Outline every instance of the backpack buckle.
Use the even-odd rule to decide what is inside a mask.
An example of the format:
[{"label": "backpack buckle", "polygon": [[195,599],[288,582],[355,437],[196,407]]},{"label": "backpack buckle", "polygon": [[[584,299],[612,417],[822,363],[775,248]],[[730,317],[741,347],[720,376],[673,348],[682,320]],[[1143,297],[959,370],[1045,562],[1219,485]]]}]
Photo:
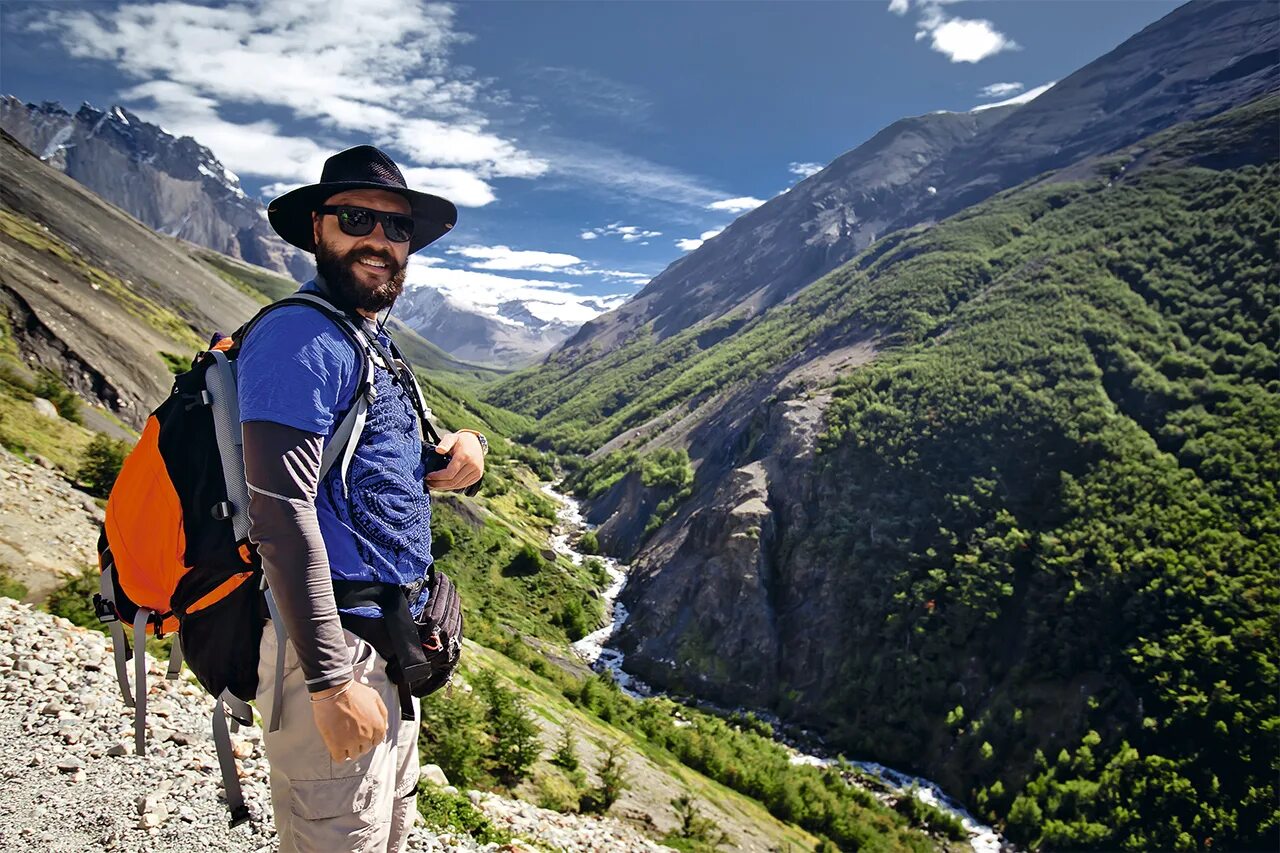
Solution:
[{"label": "backpack buckle", "polygon": [[113,601],[105,598],[99,593],[95,593],[93,597],[93,606],[94,612],[100,622],[107,623],[119,621],[119,616]]},{"label": "backpack buckle", "polygon": [[234,506],[228,501],[223,501],[214,505],[211,510],[211,514],[214,519],[219,521],[223,521],[232,517],[234,510]]}]

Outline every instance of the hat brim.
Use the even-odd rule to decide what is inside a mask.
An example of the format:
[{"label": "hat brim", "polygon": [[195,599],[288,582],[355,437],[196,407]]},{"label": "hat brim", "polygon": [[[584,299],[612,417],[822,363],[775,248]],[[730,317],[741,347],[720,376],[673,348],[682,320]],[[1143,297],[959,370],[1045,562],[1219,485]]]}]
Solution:
[{"label": "hat brim", "polygon": [[415,253],[447,233],[457,222],[457,211],[455,205],[444,198],[421,192],[369,182],[349,181],[316,184],[299,187],[276,198],[268,206],[268,220],[275,231],[287,242],[308,252],[315,252],[311,214],[330,197],[343,191],[357,189],[373,189],[398,194],[409,202],[414,225],[414,232],[409,244],[409,254]]}]

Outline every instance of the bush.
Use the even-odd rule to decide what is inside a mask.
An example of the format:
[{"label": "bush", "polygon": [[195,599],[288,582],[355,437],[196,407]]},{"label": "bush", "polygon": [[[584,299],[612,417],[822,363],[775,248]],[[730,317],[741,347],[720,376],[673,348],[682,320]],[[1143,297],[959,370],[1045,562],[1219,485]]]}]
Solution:
[{"label": "bush", "polygon": [[33,395],[47,399],[55,406],[62,418],[73,423],[82,424],[83,420],[80,409],[81,405],[80,398],[64,384],[60,377],[50,371],[42,371],[33,389]]},{"label": "bush", "polygon": [[467,797],[460,794],[447,793],[443,789],[432,786],[427,786],[418,792],[418,809],[428,827],[439,830],[451,830],[465,833],[481,844],[509,844],[512,838],[509,832],[495,826],[486,816],[473,806]]},{"label": "bush", "polygon": [[483,703],[461,690],[455,690],[450,698],[440,691],[422,699],[420,749],[425,762],[438,764],[452,782],[461,787],[473,786],[487,779],[486,758],[490,740],[485,724],[486,712]]},{"label": "bush", "polygon": [[576,754],[576,740],[567,722],[561,729],[561,735],[556,750],[551,759],[552,764],[569,772],[577,771],[581,765]]},{"label": "bush", "polygon": [[526,542],[519,549],[509,563],[504,573],[510,576],[524,576],[535,575],[541,572],[547,565],[539,550],[533,544]]},{"label": "bush", "polygon": [[534,777],[535,801],[539,807],[563,813],[576,813],[580,808],[583,781],[581,772],[574,774],[567,774],[557,769],[544,772],[537,772]]},{"label": "bush", "polygon": [[96,568],[86,567],[79,575],[69,580],[50,594],[45,606],[49,613],[65,618],[78,626],[100,630],[104,627],[94,612],[92,603],[93,595],[99,592],[100,573]]},{"label": "bush", "polygon": [[669,800],[680,822],[680,827],[670,834],[664,843],[675,842],[678,848],[693,850],[713,848],[729,842],[728,834],[717,828],[716,822],[702,814],[691,795],[685,794]]},{"label": "bush", "polygon": [[512,789],[527,777],[541,750],[537,727],[521,699],[511,690],[500,686],[491,672],[484,672],[478,680],[478,688],[489,705],[486,719],[492,742],[489,754],[489,767],[492,774],[502,785]]},{"label": "bush", "polygon": [[25,585],[9,576],[7,572],[0,568],[0,597],[6,597],[21,601],[27,594],[29,590]]},{"label": "bush", "polygon": [[592,623],[581,602],[575,598],[570,598],[563,606],[560,618],[560,622],[571,642],[575,642],[586,636],[592,629]]},{"label": "bush", "polygon": [[577,548],[581,553],[589,555],[596,555],[600,553],[600,548],[597,535],[595,531],[586,531],[580,537],[577,544]]},{"label": "bush", "polygon": [[132,448],[127,442],[113,439],[101,433],[94,437],[86,449],[80,466],[76,474],[76,479],[85,490],[97,497],[106,498],[115,482],[125,458]]},{"label": "bush", "polygon": [[597,769],[600,780],[600,785],[584,794],[580,801],[580,807],[583,812],[604,814],[619,799],[622,793],[630,787],[631,781],[626,773],[626,766],[623,758],[625,746],[621,740],[615,740],[609,744]]}]

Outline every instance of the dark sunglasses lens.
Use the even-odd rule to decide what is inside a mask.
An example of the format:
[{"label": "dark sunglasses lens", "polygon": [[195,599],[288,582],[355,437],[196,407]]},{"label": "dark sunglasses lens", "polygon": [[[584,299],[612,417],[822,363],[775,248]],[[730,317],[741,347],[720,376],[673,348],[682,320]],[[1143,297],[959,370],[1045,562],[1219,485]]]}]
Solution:
[{"label": "dark sunglasses lens", "polygon": [[385,233],[388,239],[397,242],[404,242],[409,240],[412,236],[414,228],[414,220],[408,216],[391,214],[385,217],[383,221]]},{"label": "dark sunglasses lens", "polygon": [[352,208],[344,208],[339,210],[337,215],[340,227],[343,232],[352,236],[363,236],[369,234],[373,230],[374,220],[370,212],[364,210]]}]

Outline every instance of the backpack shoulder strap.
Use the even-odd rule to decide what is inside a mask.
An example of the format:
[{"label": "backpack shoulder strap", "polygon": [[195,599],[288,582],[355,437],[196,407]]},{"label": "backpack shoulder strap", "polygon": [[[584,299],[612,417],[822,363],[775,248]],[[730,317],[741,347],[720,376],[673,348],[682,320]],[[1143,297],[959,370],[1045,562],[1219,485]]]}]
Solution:
[{"label": "backpack shoulder strap", "polygon": [[[375,363],[381,364],[384,360],[369,337],[357,323],[321,295],[303,292],[298,292],[267,305],[234,334],[236,347],[241,346],[254,327],[269,313],[278,308],[295,305],[311,307],[324,313],[348,339],[360,358],[360,379],[351,405],[323,449],[318,479],[323,480],[341,458],[344,492],[346,488],[346,475],[358,438],[362,433],[373,383],[373,368]],[[395,369],[389,365],[385,365],[387,369]]]}]

